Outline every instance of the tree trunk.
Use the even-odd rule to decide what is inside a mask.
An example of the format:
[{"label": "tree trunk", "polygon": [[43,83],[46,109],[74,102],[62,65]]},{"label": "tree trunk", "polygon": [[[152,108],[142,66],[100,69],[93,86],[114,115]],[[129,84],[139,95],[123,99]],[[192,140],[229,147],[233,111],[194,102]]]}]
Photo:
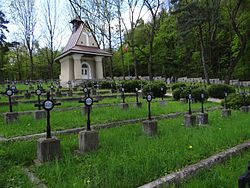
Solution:
[{"label": "tree trunk", "polygon": [[201,26],[200,25],[198,26],[200,39],[201,55],[201,61],[203,68],[204,76],[207,83],[210,84],[208,73],[206,64],[205,59],[205,48],[203,40],[203,35]]},{"label": "tree trunk", "polygon": [[29,50],[29,54],[30,64],[30,80],[33,80],[34,66],[33,61],[33,57],[32,52],[33,51]]}]

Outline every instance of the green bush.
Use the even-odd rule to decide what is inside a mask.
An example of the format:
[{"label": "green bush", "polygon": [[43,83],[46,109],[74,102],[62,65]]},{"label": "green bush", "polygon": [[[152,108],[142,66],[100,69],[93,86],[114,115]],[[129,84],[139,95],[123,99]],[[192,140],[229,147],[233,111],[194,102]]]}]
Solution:
[{"label": "green bush", "polygon": [[[201,101],[201,93],[205,94],[204,95],[204,98],[207,99],[208,97],[208,92],[204,89],[203,88],[198,86],[199,85],[193,85],[192,88],[192,98],[194,98],[196,102],[197,101]],[[176,88],[173,92],[173,97],[175,100],[179,100],[181,98],[188,98],[188,96],[190,92],[190,88],[186,86],[187,87],[184,87],[182,91],[180,88]]]},{"label": "green bush", "polygon": [[101,89],[111,89],[111,82],[109,81],[105,81],[107,80],[99,82],[100,88]]},{"label": "green bush", "polygon": [[179,100],[182,93],[182,90],[179,88],[175,88],[177,89],[174,89],[172,93],[173,97],[175,100]]},{"label": "green bush", "polygon": [[202,92],[204,95],[204,99],[207,100],[208,98],[208,94],[207,90],[206,90],[201,87],[197,88],[194,88],[192,91],[192,96],[195,100],[197,103],[197,101],[201,102],[202,98],[201,97]]},{"label": "green bush", "polygon": [[[165,82],[159,81],[155,81],[150,83],[149,83],[143,87],[143,94],[146,95],[150,90],[150,86],[151,88],[151,92],[154,97],[160,97],[162,96],[162,92],[165,94],[167,89]],[[161,86],[163,89],[163,91],[162,91],[161,90]]]},{"label": "green bush", "polygon": [[[244,99],[242,95],[240,94],[232,93],[228,95],[227,100],[227,107],[233,109],[239,109],[241,106],[248,105],[246,106],[250,105],[250,96],[246,96],[245,100],[247,101],[245,102],[244,103]],[[222,104],[223,107],[225,105],[225,101],[223,100],[221,104]]]},{"label": "green bush", "polygon": [[125,90],[125,92],[130,92],[134,93],[136,88],[140,89],[141,88],[140,84],[142,83],[143,85],[147,83],[145,81],[137,80],[124,80],[126,81],[123,81],[120,83],[124,85],[123,86]]},{"label": "green bush", "polygon": [[229,85],[223,84],[215,84],[208,87],[208,93],[210,97],[212,97],[222,99],[224,98],[224,93],[227,92],[228,94],[233,93],[235,93],[235,88]]},{"label": "green bush", "polygon": [[183,87],[183,88],[187,86],[187,84],[182,82],[177,83],[173,84],[171,88],[172,88],[172,92],[173,91],[177,88]]}]

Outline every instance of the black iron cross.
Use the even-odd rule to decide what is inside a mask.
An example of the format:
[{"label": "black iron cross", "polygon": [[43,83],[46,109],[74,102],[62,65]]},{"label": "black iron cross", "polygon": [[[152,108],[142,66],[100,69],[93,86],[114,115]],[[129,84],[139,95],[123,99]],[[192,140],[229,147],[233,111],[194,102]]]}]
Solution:
[{"label": "black iron cross", "polygon": [[225,109],[227,109],[227,95],[228,95],[226,91],[225,90],[224,95],[225,99],[224,97],[225,102],[225,106],[224,104]]},{"label": "black iron cross", "polygon": [[191,106],[192,94],[190,93],[189,92],[188,97],[189,111],[190,116],[192,113]]},{"label": "black iron cross", "polygon": [[238,188],[244,188],[247,186],[245,185],[249,185],[246,187],[250,187],[250,160],[248,163],[248,168],[246,172],[241,176],[238,178]]},{"label": "black iron cross", "polygon": [[85,84],[82,90],[84,93],[85,99],[88,95],[88,93],[89,91],[86,85]]},{"label": "black iron cross", "polygon": [[204,93],[201,93],[201,113],[204,113],[204,106],[203,103],[204,105],[204,100],[205,98]]},{"label": "black iron cross", "polygon": [[125,94],[125,90],[122,84],[121,91],[121,97],[123,101],[124,104],[125,102],[125,95],[124,92]]},{"label": "black iron cross", "polygon": [[98,100],[94,100],[91,96],[90,98],[90,93],[88,90],[88,94],[87,97],[80,101],[78,102],[80,103],[84,103],[86,108],[87,108],[87,131],[90,131],[91,130],[90,125],[90,113],[91,107],[93,104],[93,102],[98,102]]},{"label": "black iron cross", "polygon": [[151,108],[150,104],[153,98],[151,94],[149,93],[146,97],[146,99],[148,103],[148,119],[151,120]]},{"label": "black iron cross", "polygon": [[47,92],[47,99],[45,101],[44,100],[42,104],[35,104],[35,107],[42,106],[45,111],[46,109],[47,113],[47,125],[46,138],[51,138],[51,133],[50,118],[50,111],[55,107],[53,106],[60,105],[62,104],[60,103],[54,103],[50,98],[50,92]]},{"label": "black iron cross", "polygon": [[246,103],[246,92],[244,87],[242,94],[244,106],[248,105]]},{"label": "black iron cross", "polygon": [[14,88],[11,88],[10,85],[8,85],[5,92],[2,92],[2,94],[4,94],[8,96],[9,102],[9,111],[12,112],[13,112],[12,106],[12,102],[11,97],[16,91],[17,93],[16,88],[12,87]]},{"label": "black iron cross", "polygon": [[163,101],[164,95],[164,88],[162,87],[160,88],[161,92],[161,97]]},{"label": "black iron cross", "polygon": [[138,88],[135,88],[136,94],[136,103],[138,103],[139,102],[138,97]]},{"label": "black iron cross", "polygon": [[43,92],[42,88],[38,85],[37,86],[37,90],[36,88],[35,92],[31,92],[31,93],[35,93],[37,95],[38,99],[38,104],[37,102],[38,106],[38,109],[41,110],[41,106],[40,103],[41,105],[40,101],[40,97]]},{"label": "black iron cross", "polygon": [[192,87],[190,84],[188,97],[189,111],[190,116],[192,113],[191,107],[192,95]]}]

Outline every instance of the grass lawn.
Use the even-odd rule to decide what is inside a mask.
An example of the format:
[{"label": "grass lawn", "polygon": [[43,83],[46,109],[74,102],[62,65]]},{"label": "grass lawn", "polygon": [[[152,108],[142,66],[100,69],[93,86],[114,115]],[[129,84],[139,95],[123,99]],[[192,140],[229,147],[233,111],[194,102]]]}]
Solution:
[{"label": "grass lawn", "polygon": [[[10,142],[0,143],[1,159],[2,163],[10,164],[9,168],[18,168],[22,166],[29,166],[44,183],[51,187],[106,187],[110,188],[115,187],[136,187],[172,172],[180,169],[187,165],[195,163],[214,154],[243,142],[250,138],[250,130],[249,128],[250,116],[237,111],[232,111],[232,116],[227,119],[221,118],[221,111],[217,110],[209,113],[209,126],[203,127],[185,128],[183,124],[183,117],[173,119],[158,121],[158,136],[152,137],[147,137],[141,133],[141,124],[137,124],[110,129],[100,130],[99,134],[100,140],[100,145],[98,150],[83,156],[74,155],[74,150],[78,148],[77,135],[60,136],[62,152],[62,158],[58,161],[47,163],[39,167],[32,166],[32,160],[36,158],[36,141]],[[12,177],[16,171],[7,172],[4,164],[2,176],[7,177]],[[9,180],[2,178],[3,182],[0,182],[4,187],[9,185]],[[246,162],[243,169],[240,174],[245,171]]]},{"label": "grass lawn", "polygon": [[[135,108],[131,106],[128,110],[121,110],[118,106],[106,107],[101,107],[93,108],[91,114],[91,124],[98,124],[116,121],[130,119],[146,117],[148,112],[147,103],[143,99],[143,108]],[[9,125],[4,122],[2,117],[0,121],[0,135],[7,137],[15,136],[20,135],[25,135],[35,133],[45,132],[46,126],[46,119],[38,120],[34,120],[31,115],[25,115],[19,117],[19,121]],[[51,122],[52,130],[61,130],[69,128],[80,127],[86,125],[86,116],[81,115],[81,109],[64,112],[51,111]],[[153,116],[155,115],[166,114],[174,112],[183,112],[188,110],[188,105],[174,101],[169,101],[166,106],[161,106],[156,102],[152,102],[152,106],[151,111]],[[219,106],[216,103],[206,102],[204,107]],[[192,105],[193,109],[199,109],[201,104],[196,103]]]},{"label": "grass lawn", "polygon": [[241,155],[236,156],[229,160],[210,169],[202,171],[189,181],[179,186],[179,187],[188,188],[196,188],[201,187],[205,188],[222,187],[238,187],[238,178],[246,172],[248,164],[248,162],[250,159],[250,151],[243,153],[239,154]]}]

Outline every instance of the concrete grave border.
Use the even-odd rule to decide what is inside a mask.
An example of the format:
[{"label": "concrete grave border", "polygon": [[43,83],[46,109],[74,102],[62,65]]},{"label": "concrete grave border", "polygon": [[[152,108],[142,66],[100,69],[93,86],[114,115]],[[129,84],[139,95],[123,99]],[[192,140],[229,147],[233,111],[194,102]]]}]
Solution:
[{"label": "concrete grave border", "polygon": [[196,174],[199,171],[213,166],[219,163],[221,163],[225,161],[231,157],[244,151],[248,149],[250,149],[250,141],[248,141],[231,148],[216,154],[208,158],[202,160],[195,164],[190,165],[184,168],[177,172],[174,172],[151,182],[146,184],[139,187],[137,188],[150,188],[167,187],[171,185],[172,184],[176,184],[180,183]]}]

